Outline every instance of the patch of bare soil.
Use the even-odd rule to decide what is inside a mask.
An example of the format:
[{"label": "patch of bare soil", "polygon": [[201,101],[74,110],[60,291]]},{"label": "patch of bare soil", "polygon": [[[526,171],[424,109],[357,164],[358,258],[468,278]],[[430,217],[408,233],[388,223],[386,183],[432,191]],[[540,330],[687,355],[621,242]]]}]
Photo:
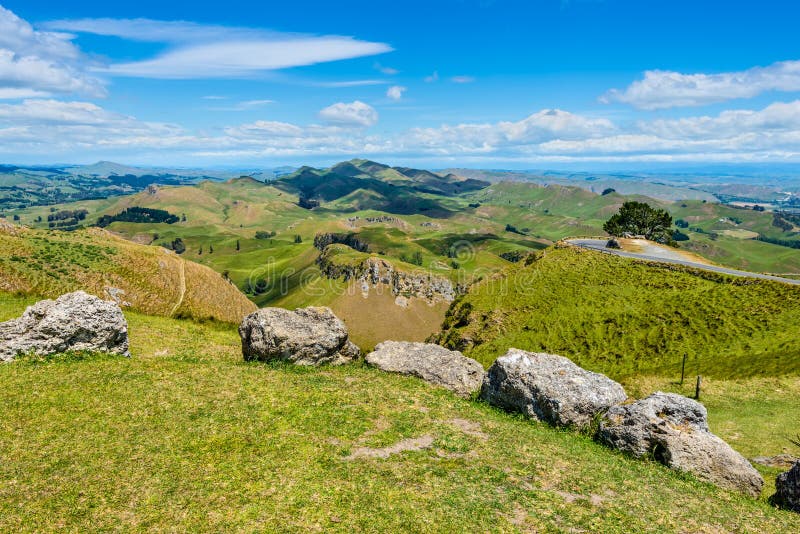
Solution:
[{"label": "patch of bare soil", "polygon": [[350,460],[361,458],[380,458],[384,459],[394,454],[409,451],[417,451],[430,448],[433,444],[434,438],[429,435],[425,435],[415,438],[407,438],[387,447],[381,448],[358,447],[345,459]]}]

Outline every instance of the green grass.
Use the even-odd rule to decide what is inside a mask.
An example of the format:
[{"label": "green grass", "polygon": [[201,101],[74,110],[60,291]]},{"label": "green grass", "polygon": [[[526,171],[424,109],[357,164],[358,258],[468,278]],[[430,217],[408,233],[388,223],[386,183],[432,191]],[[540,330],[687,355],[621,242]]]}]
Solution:
[{"label": "green grass", "polygon": [[[764,500],[757,501],[704,484],[650,462],[636,461],[601,447],[586,437],[534,423],[455,396],[414,379],[387,374],[358,365],[316,369],[242,362],[235,328],[213,323],[201,324],[129,313],[132,357],[59,358],[21,361],[0,366],[0,406],[0,530],[17,532],[76,531],[334,531],[347,532],[562,531],[572,529],[611,532],[713,531],[788,532],[800,529],[800,516],[772,509]],[[379,448],[422,435],[433,438],[431,449],[404,452],[385,458],[346,458],[360,447]],[[31,301],[5,295],[0,298],[0,318],[15,316]]]},{"label": "green grass", "polygon": [[800,372],[800,345],[794,331],[800,319],[800,288],[785,284],[719,275],[675,266],[651,264],[570,247],[547,249],[528,265],[519,264],[470,288],[469,293],[451,307],[439,340],[447,346],[464,349],[465,353],[487,365],[510,347],[561,354],[583,366],[617,378],[645,374],[673,376],[684,354],[688,354],[691,372],[718,378],[779,375]]}]

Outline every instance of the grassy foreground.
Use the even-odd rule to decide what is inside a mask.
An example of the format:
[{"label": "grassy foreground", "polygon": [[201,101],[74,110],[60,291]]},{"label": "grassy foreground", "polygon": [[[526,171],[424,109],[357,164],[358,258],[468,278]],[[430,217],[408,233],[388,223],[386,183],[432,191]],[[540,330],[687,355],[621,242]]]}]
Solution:
[{"label": "grassy foreground", "polygon": [[[235,328],[227,325],[205,324],[128,313],[133,358],[59,356],[45,360],[24,359],[0,367],[0,531],[27,532],[57,531],[407,531],[430,532],[478,531],[715,532],[788,532],[800,530],[800,517],[671,472],[654,463],[635,461],[599,446],[586,437],[526,421],[479,403],[462,400],[414,379],[389,375],[358,365],[335,368],[310,369],[242,362]],[[0,297],[0,321],[18,315],[31,299]],[[408,450],[387,454],[389,447]]]}]

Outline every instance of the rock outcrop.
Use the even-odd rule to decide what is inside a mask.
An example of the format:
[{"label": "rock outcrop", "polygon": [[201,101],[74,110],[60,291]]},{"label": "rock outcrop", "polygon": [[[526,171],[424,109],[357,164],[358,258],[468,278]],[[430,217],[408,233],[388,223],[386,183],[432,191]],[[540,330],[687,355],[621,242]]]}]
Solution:
[{"label": "rock outcrop", "polygon": [[0,361],[10,361],[20,354],[30,354],[47,355],[72,351],[104,352],[129,356],[129,348],[127,322],[119,306],[113,302],[106,301],[81,291],[61,295],[57,300],[43,300],[27,308],[21,317],[0,324]]},{"label": "rock outcrop", "polygon": [[349,280],[353,280],[365,287],[384,285],[389,287],[393,295],[398,296],[422,298],[432,304],[440,302],[452,302],[459,292],[459,288],[455,287],[449,279],[433,275],[421,269],[416,272],[407,272],[396,269],[392,263],[380,257],[370,257],[357,264],[341,264],[335,261],[335,255],[331,253],[337,245],[333,244],[325,249],[317,261],[322,273],[329,278]]},{"label": "rock outcrop", "polygon": [[281,308],[267,308],[261,309],[245,317],[239,328],[244,359],[266,361],[279,359],[300,365],[343,364],[359,358],[360,349],[349,340],[348,330],[342,321],[327,307],[308,307],[292,311]]},{"label": "rock outcrop", "polygon": [[480,389],[484,373],[482,365],[475,360],[465,357],[459,352],[449,350],[434,344],[411,342],[386,341],[378,345],[366,358],[366,362],[384,371],[414,376],[434,384],[444,387],[465,398]]},{"label": "rock outcrop", "polygon": [[533,353],[511,348],[506,354],[495,361],[484,378],[481,397],[491,404],[507,410],[520,412],[532,418],[560,426],[587,427],[596,415],[627,399],[623,386],[603,375],[584,370],[568,359],[560,356],[541,353]]},{"label": "rock outcrop", "polygon": [[775,482],[776,492],[771,498],[772,502],[777,505],[792,511],[800,513],[800,461],[797,461],[790,470],[781,474],[777,477]]},{"label": "rock outcrop", "polygon": [[600,441],[611,447],[639,457],[652,454],[655,460],[673,469],[693,473],[699,478],[725,488],[735,490],[756,497],[761,493],[764,481],[760,475],[745,458],[709,430],[706,409],[700,403],[677,394],[657,392],[648,397],[630,404],[611,407],[601,421],[597,437]]}]

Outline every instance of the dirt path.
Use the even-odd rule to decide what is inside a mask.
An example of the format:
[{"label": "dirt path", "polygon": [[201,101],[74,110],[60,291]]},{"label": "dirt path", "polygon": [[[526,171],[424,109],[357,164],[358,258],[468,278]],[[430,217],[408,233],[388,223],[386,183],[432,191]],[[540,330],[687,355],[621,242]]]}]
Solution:
[{"label": "dirt path", "polygon": [[179,299],[173,307],[170,313],[170,317],[174,316],[174,315],[182,304],[185,296],[186,290],[185,265],[185,261],[180,258],[176,258],[179,263],[179,282],[180,292]]},{"label": "dirt path", "polygon": [[648,243],[640,248],[641,252],[631,252],[615,249],[606,248],[607,239],[588,239],[578,238],[564,240],[569,244],[579,247],[630,258],[648,261],[677,264],[703,270],[736,276],[761,279],[771,280],[794,285],[800,285],[800,280],[796,280],[777,276],[738,270],[706,264],[688,259],[676,251],[672,252],[656,244]]}]

